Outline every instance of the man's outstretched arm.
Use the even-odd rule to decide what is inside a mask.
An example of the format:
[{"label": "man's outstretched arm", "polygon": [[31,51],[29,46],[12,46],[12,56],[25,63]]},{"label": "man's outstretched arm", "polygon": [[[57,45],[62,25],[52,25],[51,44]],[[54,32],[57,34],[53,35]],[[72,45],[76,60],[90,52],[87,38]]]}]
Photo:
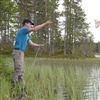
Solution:
[{"label": "man's outstretched arm", "polygon": [[41,24],[29,29],[29,32],[36,31],[47,25],[52,24],[52,21],[50,20],[46,22],[42,24]]}]

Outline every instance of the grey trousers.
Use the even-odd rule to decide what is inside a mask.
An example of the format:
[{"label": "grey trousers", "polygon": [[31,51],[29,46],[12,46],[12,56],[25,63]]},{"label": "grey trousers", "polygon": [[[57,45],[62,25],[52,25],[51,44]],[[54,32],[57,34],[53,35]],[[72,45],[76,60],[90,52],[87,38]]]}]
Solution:
[{"label": "grey trousers", "polygon": [[12,55],[14,63],[14,69],[12,81],[15,82],[19,82],[23,81],[24,73],[24,52],[20,50],[13,50]]}]

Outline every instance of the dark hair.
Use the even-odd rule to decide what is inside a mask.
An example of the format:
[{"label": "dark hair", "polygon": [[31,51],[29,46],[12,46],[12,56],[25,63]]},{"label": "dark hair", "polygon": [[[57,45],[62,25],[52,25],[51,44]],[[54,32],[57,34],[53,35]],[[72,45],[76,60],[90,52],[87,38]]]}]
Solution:
[{"label": "dark hair", "polygon": [[32,21],[28,19],[24,19],[22,23],[23,27],[25,24],[26,23],[31,23],[33,25],[35,24],[32,22],[30,22]]}]

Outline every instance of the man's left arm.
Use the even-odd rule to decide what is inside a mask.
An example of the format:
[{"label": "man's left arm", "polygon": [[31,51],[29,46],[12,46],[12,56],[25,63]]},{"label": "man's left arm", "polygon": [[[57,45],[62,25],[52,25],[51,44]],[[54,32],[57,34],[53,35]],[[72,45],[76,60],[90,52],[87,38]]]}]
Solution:
[{"label": "man's left arm", "polygon": [[39,44],[35,43],[30,40],[27,42],[32,46],[39,47],[43,47],[45,45],[43,44]]}]

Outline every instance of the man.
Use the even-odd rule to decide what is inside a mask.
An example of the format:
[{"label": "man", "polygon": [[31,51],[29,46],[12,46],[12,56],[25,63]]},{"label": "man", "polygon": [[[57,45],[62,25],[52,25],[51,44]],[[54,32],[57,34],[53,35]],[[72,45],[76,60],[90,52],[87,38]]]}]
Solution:
[{"label": "man", "polygon": [[23,81],[24,73],[24,51],[26,50],[27,44],[28,42],[31,46],[42,47],[45,45],[41,44],[37,44],[32,42],[28,35],[30,32],[35,31],[36,31],[47,25],[52,24],[52,21],[50,20],[44,23],[34,27],[31,26],[35,24],[33,23],[28,19],[25,19],[22,23],[23,27],[19,29],[16,35],[15,42],[14,50],[13,50],[12,54],[14,62],[14,71],[12,81],[12,83],[20,82]]}]

